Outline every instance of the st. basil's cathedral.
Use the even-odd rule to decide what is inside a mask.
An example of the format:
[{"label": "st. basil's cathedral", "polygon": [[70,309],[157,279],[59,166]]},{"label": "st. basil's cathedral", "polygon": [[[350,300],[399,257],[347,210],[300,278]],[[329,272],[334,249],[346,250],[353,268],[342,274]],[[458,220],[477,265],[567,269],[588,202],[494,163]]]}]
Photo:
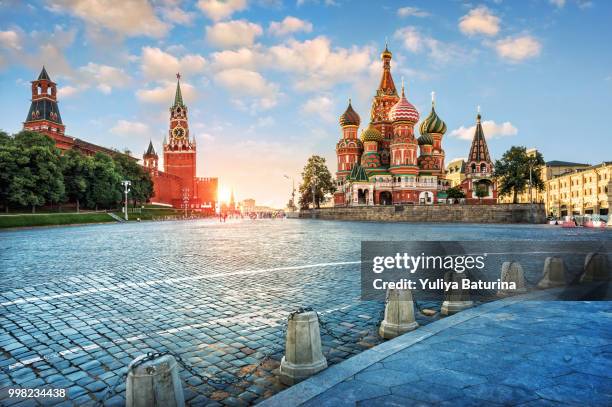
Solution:
[{"label": "st. basil's cathedral", "polygon": [[[419,112],[407,99],[403,83],[399,96],[391,72],[392,54],[386,46],[381,55],[382,63],[382,76],[371,106],[370,123],[357,137],[361,119],[350,102],[339,120],[342,131],[341,138],[336,146],[337,160],[337,189],[334,195],[334,206],[347,206],[446,203],[449,183],[445,178],[445,153],[442,147],[442,139],[447,129],[446,125],[436,112],[433,97],[431,111],[419,126],[420,137],[415,137],[414,129],[420,118]],[[497,196],[496,185],[493,176],[493,167],[484,136],[479,112],[477,119],[476,130],[465,168],[466,176],[461,185],[467,203],[495,203]],[[484,191],[477,198],[476,189]]]}]

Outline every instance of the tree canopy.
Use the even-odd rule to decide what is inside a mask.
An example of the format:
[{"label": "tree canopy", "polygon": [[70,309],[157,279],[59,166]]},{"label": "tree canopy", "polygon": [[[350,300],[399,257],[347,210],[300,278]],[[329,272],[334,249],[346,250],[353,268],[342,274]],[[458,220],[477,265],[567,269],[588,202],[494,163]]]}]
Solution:
[{"label": "tree canopy", "polygon": [[498,181],[498,191],[501,196],[513,194],[513,203],[518,203],[518,194],[523,193],[528,186],[530,181],[530,172],[531,174],[531,186],[537,190],[541,190],[545,187],[541,175],[541,170],[545,162],[541,153],[537,152],[533,155],[529,155],[525,147],[521,146],[514,146],[505,152],[501,159],[496,161],[495,166],[495,174]]},{"label": "tree canopy", "polygon": [[68,201],[76,204],[78,212],[81,205],[91,208],[114,208],[122,201],[123,191],[120,181],[126,179],[132,181],[132,189],[129,197],[134,204],[146,202],[153,195],[153,184],[148,172],[133,159],[121,153],[111,156],[98,152],[93,158],[75,150],[60,152],[51,138],[32,131],[22,131],[12,136],[0,131],[0,204],[8,211],[8,207],[31,207],[33,212],[39,206],[57,204]]},{"label": "tree canopy", "polygon": [[331,174],[328,169],[324,158],[313,154],[308,160],[302,173],[302,182],[299,187],[299,202],[300,208],[305,209],[313,202],[313,194],[312,187],[314,182],[315,188],[314,200],[317,208],[329,198],[328,194],[332,194],[336,190]]}]

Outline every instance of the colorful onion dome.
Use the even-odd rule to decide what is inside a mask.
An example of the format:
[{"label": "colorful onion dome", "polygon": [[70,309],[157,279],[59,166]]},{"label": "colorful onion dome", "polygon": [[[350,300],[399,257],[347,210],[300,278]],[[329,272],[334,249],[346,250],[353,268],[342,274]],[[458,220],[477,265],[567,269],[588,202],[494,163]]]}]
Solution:
[{"label": "colorful onion dome", "polygon": [[400,100],[390,109],[388,116],[389,120],[394,122],[399,121],[405,121],[413,123],[417,123],[419,120],[419,114],[415,107],[406,99],[403,84],[402,86],[402,92]]},{"label": "colorful onion dome", "polygon": [[432,102],[432,108],[430,113],[427,117],[421,124],[419,130],[421,135],[434,133],[439,134],[443,134],[447,131],[447,127],[444,121],[442,121],[436,113]]},{"label": "colorful onion dome", "polygon": [[360,116],[355,111],[352,107],[350,98],[349,103],[347,108],[343,114],[339,117],[339,122],[342,127],[352,125],[359,126],[360,122]]},{"label": "colorful onion dome", "polygon": [[361,134],[361,138],[362,142],[374,141],[378,142],[382,142],[384,138],[383,137],[382,133],[374,127],[372,123],[370,123],[368,127],[364,130],[363,130]]},{"label": "colorful onion dome", "polygon": [[432,136],[428,133],[423,133],[417,140],[419,145],[433,145],[433,140]]}]

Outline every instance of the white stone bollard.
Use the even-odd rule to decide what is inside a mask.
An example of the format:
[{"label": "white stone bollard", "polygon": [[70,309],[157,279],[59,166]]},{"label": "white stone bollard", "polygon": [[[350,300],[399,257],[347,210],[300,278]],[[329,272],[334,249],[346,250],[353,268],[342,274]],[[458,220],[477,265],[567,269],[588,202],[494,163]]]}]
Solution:
[{"label": "white stone bollard", "polygon": [[497,293],[498,296],[507,296],[525,293],[527,291],[525,283],[524,272],[520,263],[512,261],[513,262],[505,262],[502,264],[501,275],[501,281],[511,283],[509,282],[514,282],[516,286],[516,290],[506,290],[500,289]]},{"label": "white stone bollard", "polygon": [[584,270],[579,282],[586,283],[596,281],[608,281],[612,279],[612,275],[610,265],[606,254],[598,253],[588,253],[585,259]]},{"label": "white stone bollard", "polygon": [[326,368],[328,364],[322,352],[318,317],[315,311],[306,311],[289,315],[286,337],[285,354],[281,360],[280,371],[280,381],[285,384],[292,385],[305,379]]},{"label": "white stone bollard", "polygon": [[558,287],[567,285],[567,282],[565,274],[565,265],[563,259],[559,257],[547,257],[545,260],[542,278],[538,284],[538,288],[546,289],[547,288]]},{"label": "white stone bollard", "polygon": [[417,328],[418,324],[415,319],[413,298],[410,290],[393,289],[387,291],[384,315],[384,319],[381,323],[379,330],[380,336],[386,339],[392,339],[406,332],[411,331]]},{"label": "white stone bollard", "polygon": [[128,373],[126,383],[126,407],[185,407],[184,396],[177,363],[174,357],[170,355],[165,355],[149,360],[141,361],[149,356],[141,355],[132,361],[128,368]]},{"label": "white stone bollard", "polygon": [[464,290],[461,283],[462,279],[470,277],[464,273],[459,273],[454,271],[450,271],[444,274],[444,281],[453,281],[457,282],[460,288],[455,290],[453,289],[445,292],[444,296],[444,300],[441,307],[441,315],[451,315],[473,306],[473,301],[470,300],[469,290]]}]

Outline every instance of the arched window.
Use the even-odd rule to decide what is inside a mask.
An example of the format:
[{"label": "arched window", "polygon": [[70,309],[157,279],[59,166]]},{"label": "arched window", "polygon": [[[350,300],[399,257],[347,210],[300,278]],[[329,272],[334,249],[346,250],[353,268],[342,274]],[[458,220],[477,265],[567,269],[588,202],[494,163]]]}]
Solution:
[{"label": "arched window", "polygon": [[485,163],[481,163],[480,167],[480,171],[483,172],[487,171],[486,170],[486,165]]},{"label": "arched window", "polygon": [[474,163],[473,162],[471,166],[471,170],[474,174],[476,171],[476,164]]}]

